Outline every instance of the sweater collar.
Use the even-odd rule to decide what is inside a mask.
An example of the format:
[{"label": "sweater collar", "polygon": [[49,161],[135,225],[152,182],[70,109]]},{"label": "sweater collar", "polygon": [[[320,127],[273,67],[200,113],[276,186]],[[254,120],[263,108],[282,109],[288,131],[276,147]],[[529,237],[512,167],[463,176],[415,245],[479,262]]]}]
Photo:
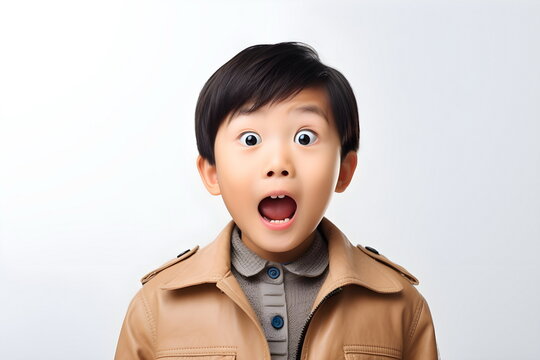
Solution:
[{"label": "sweater collar", "polygon": [[[293,261],[288,263],[282,263],[281,265],[290,272],[299,276],[310,277],[316,277],[322,274],[328,265],[328,254],[326,242],[317,228],[314,240],[310,247],[300,257]],[[254,276],[264,269],[270,261],[262,258],[247,247],[241,239],[241,232],[237,225],[233,227],[231,239],[231,264],[239,273],[247,277]]]},{"label": "sweater collar", "polygon": [[[318,228],[328,243],[329,272],[321,288],[316,300],[338,287],[353,284],[358,285],[379,293],[395,293],[403,290],[403,285],[391,274],[392,270],[383,265],[366,253],[361,248],[351,244],[344,234],[326,218],[322,218]],[[185,260],[181,266],[176,267],[175,272],[171,280],[160,286],[165,290],[171,290],[208,283],[216,283],[218,287],[223,288],[235,280],[231,270],[231,235],[235,224],[231,220],[213,242],[202,248]]]}]

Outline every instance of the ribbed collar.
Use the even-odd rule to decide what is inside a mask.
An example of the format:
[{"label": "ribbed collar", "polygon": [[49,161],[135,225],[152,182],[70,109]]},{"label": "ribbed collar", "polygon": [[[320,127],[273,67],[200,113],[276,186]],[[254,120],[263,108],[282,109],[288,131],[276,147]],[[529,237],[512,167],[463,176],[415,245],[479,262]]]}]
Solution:
[{"label": "ribbed collar", "polygon": [[[314,241],[304,254],[292,262],[280,264],[290,272],[300,276],[309,277],[316,277],[322,274],[328,265],[328,252],[327,245],[319,230],[316,230]],[[231,262],[235,269],[241,274],[247,277],[254,276],[263,270],[269,261],[260,257],[245,245],[241,239],[241,233],[238,227],[235,225],[231,235]]]}]

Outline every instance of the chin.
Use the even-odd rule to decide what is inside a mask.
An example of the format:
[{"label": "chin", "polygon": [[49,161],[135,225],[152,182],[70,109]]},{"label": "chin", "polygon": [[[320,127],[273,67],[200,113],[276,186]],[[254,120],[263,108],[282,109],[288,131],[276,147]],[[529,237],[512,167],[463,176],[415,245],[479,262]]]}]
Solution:
[{"label": "chin", "polygon": [[295,243],[287,241],[281,242],[277,238],[276,241],[275,241],[270,244],[265,249],[270,252],[277,253],[287,253],[294,250],[295,249],[302,244],[302,241]]},{"label": "chin", "polygon": [[268,247],[263,248],[268,252],[274,253],[277,254],[287,253],[294,249],[294,247],[286,246],[272,246]]}]

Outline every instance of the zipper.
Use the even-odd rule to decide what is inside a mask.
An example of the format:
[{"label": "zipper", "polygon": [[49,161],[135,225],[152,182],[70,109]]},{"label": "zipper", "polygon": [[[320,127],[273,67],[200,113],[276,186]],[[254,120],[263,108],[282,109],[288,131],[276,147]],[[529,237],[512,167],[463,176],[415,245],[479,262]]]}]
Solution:
[{"label": "zipper", "polygon": [[306,335],[307,329],[312,318],[317,310],[326,300],[342,290],[342,286],[333,290],[325,296],[312,312],[309,315],[307,320],[302,329],[300,340],[297,347],[297,351],[296,360],[300,360],[301,358],[301,354],[304,340]]}]

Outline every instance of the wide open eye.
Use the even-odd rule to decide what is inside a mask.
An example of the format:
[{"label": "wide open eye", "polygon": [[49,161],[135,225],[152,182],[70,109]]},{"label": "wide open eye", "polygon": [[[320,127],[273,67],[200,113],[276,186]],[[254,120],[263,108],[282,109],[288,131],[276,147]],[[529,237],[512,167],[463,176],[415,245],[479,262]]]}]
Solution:
[{"label": "wide open eye", "polygon": [[309,130],[300,130],[295,136],[294,141],[299,144],[301,145],[305,145],[305,146],[313,144],[317,139],[317,136],[313,131]]},{"label": "wide open eye", "polygon": [[240,138],[240,142],[244,145],[249,146],[253,146],[258,144],[262,141],[260,136],[257,133],[253,132],[246,132],[242,134]]}]

